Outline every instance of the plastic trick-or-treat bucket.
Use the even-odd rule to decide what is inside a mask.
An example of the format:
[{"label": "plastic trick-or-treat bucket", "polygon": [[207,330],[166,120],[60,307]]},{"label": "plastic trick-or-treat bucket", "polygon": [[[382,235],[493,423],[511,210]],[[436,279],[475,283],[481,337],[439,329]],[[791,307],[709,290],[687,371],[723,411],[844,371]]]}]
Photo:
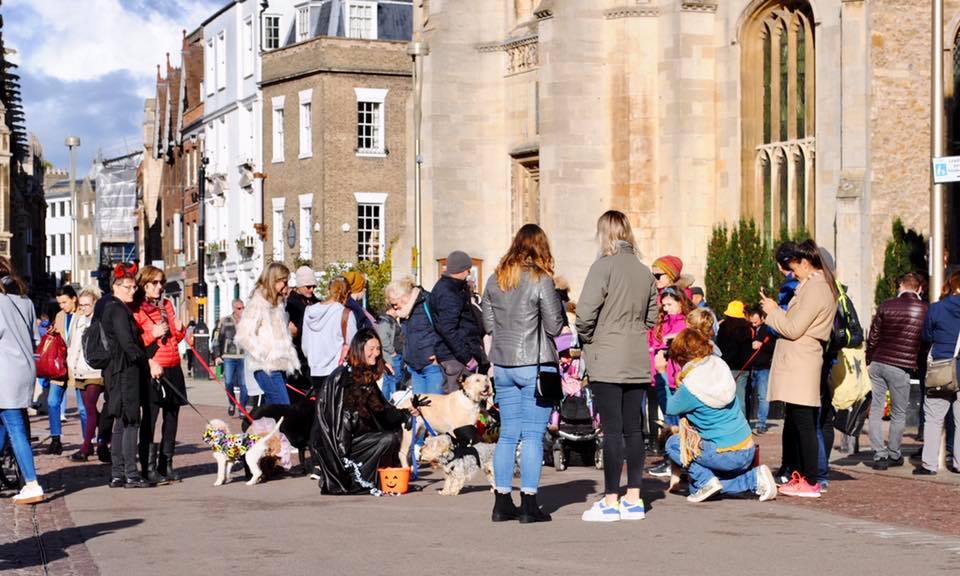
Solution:
[{"label": "plastic trick-or-treat bucket", "polygon": [[398,494],[404,494],[408,491],[410,476],[410,468],[379,468],[378,470],[380,481],[380,490],[385,493]]}]

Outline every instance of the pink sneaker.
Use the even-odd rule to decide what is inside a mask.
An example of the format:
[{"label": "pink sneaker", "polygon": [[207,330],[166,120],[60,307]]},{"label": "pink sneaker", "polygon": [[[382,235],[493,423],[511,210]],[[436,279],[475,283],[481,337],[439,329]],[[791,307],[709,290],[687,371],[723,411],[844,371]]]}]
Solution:
[{"label": "pink sneaker", "polygon": [[789,482],[779,487],[779,494],[789,496],[811,498],[819,498],[821,495],[821,490],[819,484],[809,484],[798,472],[794,472]]}]

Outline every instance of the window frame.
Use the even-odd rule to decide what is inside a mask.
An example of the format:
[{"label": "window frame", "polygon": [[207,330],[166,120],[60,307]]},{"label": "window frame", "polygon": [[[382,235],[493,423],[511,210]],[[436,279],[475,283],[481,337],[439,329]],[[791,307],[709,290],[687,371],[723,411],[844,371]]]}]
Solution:
[{"label": "window frame", "polygon": [[274,50],[280,48],[280,32],[281,16],[278,14],[265,14],[263,24],[264,43],[263,48],[264,51]]},{"label": "window frame", "polygon": [[307,193],[298,195],[298,200],[299,208],[298,217],[300,229],[300,236],[299,240],[300,248],[300,258],[306,260],[312,260],[313,224],[312,219],[313,197],[313,193]]},{"label": "window frame", "polygon": [[284,137],[285,139],[284,125],[285,117],[284,112],[285,96],[276,96],[271,99],[272,113],[271,112],[272,156],[272,163],[280,163],[284,162]]},{"label": "window frame", "polygon": [[308,89],[298,92],[298,98],[299,104],[298,108],[299,158],[303,159],[312,157],[312,89]]},{"label": "window frame", "polygon": [[206,86],[206,93],[208,97],[216,94],[216,50],[215,39],[212,35],[206,42],[205,51],[205,66],[207,78],[203,79]]},{"label": "window frame", "polygon": [[271,224],[273,229],[272,238],[272,246],[273,260],[282,262],[284,257],[284,232],[283,228],[285,204],[285,197],[272,198]]},{"label": "window frame", "polygon": [[[348,0],[344,5],[344,32],[346,37],[350,38],[359,39],[374,40],[378,39],[378,2],[375,0]],[[360,31],[359,35],[353,34],[353,18],[351,13],[354,8],[358,10],[370,10],[371,14],[368,35],[364,35],[364,30]]]},{"label": "window frame", "polygon": [[252,16],[248,16],[244,20],[242,24],[243,56],[242,61],[242,70],[243,78],[248,78],[253,76],[255,67],[253,23]]},{"label": "window frame", "polygon": [[227,60],[226,37],[226,30],[220,30],[216,36],[216,85],[217,91],[222,91],[226,89],[227,79]]},{"label": "window frame", "polygon": [[[385,257],[386,245],[386,204],[388,197],[388,193],[380,193],[360,192],[354,194],[357,207],[357,234],[356,255],[358,261],[364,260],[382,263]],[[362,207],[372,207],[378,209],[377,220],[380,226],[378,230],[379,235],[376,241],[376,256],[372,259],[363,254],[363,248],[372,244],[369,237],[364,239],[362,235],[366,233],[372,233],[373,229],[364,228],[364,220],[372,217],[361,214]]]},{"label": "window frame", "polygon": [[296,7],[295,22],[295,42],[299,43],[309,39],[310,31],[309,32],[310,22],[310,4],[306,4],[301,6]]},{"label": "window frame", "polygon": [[[357,102],[357,112],[358,116],[356,128],[357,132],[357,143],[355,149],[356,155],[360,157],[386,157],[388,151],[386,145],[386,111],[385,100],[389,91],[388,89],[365,88],[354,88]],[[367,137],[361,134],[361,127],[367,125],[360,122],[360,114],[364,112],[361,107],[365,104],[374,104],[378,112],[374,122],[370,124],[375,132],[370,137],[373,145],[368,147],[361,147],[361,139]]]}]

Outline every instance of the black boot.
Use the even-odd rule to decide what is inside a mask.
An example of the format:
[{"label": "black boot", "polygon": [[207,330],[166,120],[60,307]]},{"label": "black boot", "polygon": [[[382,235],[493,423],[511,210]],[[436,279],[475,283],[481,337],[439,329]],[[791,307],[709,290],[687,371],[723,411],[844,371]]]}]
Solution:
[{"label": "black boot", "polygon": [[178,482],[182,481],[180,477],[173,468],[172,455],[168,456],[164,454],[160,454],[158,459],[157,472],[167,483]]},{"label": "black boot", "polygon": [[158,444],[152,443],[149,446],[147,461],[143,475],[143,481],[152,486],[160,483],[164,480],[157,472]]},{"label": "black boot", "polygon": [[62,454],[63,449],[61,441],[60,436],[52,436],[50,444],[46,450],[46,454],[51,455],[58,455]]},{"label": "black boot", "polygon": [[500,522],[509,521],[518,519],[520,511],[513,502],[511,494],[507,493],[495,492],[495,503],[492,514],[492,522]]},{"label": "black boot", "polygon": [[109,447],[104,443],[100,443],[102,444],[98,444],[97,451],[97,456],[99,461],[105,463],[111,463],[112,459]]},{"label": "black boot", "polygon": [[537,502],[537,494],[529,494],[521,492],[521,504],[519,516],[519,523],[547,522],[552,520],[551,516],[543,511],[539,506]]}]

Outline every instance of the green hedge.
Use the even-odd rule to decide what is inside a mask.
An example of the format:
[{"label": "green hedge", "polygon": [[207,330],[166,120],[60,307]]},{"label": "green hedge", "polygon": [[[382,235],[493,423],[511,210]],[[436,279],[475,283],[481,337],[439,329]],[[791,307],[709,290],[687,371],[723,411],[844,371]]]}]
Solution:
[{"label": "green hedge", "polygon": [[[883,301],[896,296],[897,292],[897,278],[908,272],[915,272],[925,276],[927,271],[926,242],[922,235],[911,229],[906,229],[899,217],[892,222],[892,236],[885,247],[883,274],[878,276],[875,292],[875,304],[879,305]],[[930,287],[931,290],[939,290],[939,287]]]},{"label": "green hedge", "polygon": [[387,285],[391,281],[392,251],[388,249],[384,260],[379,263],[371,261],[362,261],[355,263],[349,263],[341,262],[328,265],[322,272],[319,280],[318,291],[321,298],[326,298],[326,292],[329,281],[335,277],[351,270],[362,272],[367,278],[367,298],[368,308],[375,313],[382,313],[386,308],[386,299],[384,291]]}]

